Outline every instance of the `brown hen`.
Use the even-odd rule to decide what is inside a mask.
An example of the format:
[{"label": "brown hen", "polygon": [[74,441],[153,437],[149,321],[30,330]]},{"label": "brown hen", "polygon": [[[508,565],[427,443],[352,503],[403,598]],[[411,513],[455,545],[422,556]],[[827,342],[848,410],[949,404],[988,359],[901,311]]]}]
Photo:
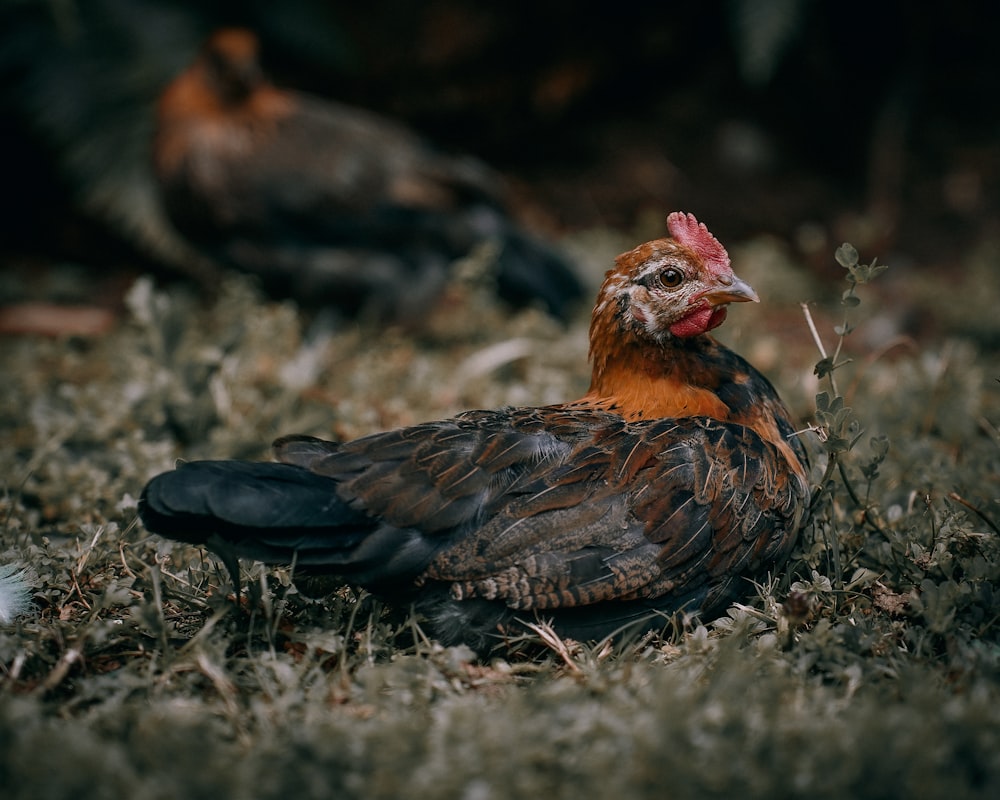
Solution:
[{"label": "brown hen", "polygon": [[439,639],[487,649],[500,635],[537,614],[552,620],[561,634],[584,640],[666,624],[665,616],[682,610],[710,617],[751,588],[750,580],[782,564],[807,511],[806,456],[783,404],[766,378],[707,333],[723,321],[729,303],[758,300],[751,287],[732,273],[726,251],[693,216],[677,213],[668,216],[669,238],[646,243],[618,257],[600,291],[591,324],[592,385],[579,401],[546,407],[472,411],[450,419],[379,433],[341,444],[295,435],[275,442],[276,464],[229,461],[192,462],[152,479],[141,497],[140,515],[149,530],[234,555],[334,574],[395,601],[412,601]]}]

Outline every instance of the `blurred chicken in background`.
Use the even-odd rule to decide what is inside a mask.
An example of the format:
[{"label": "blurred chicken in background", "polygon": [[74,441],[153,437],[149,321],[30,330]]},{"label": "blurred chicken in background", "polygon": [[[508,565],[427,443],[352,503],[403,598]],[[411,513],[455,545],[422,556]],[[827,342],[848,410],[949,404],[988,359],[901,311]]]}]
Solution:
[{"label": "blurred chicken in background", "polygon": [[[555,315],[565,315],[581,292],[580,282],[558,252],[513,225],[504,211],[499,178],[480,162],[437,155],[412,134],[389,121],[303,95],[279,92],[264,79],[256,60],[254,35],[243,32],[248,73],[223,75],[224,57],[207,66],[198,51],[208,34],[227,18],[261,21],[268,37],[331,75],[346,50],[326,5],[294,0],[279,15],[263,13],[253,2],[235,12],[224,0],[203,5],[142,0],[96,0],[82,5],[31,0],[2,9],[5,32],[0,38],[0,94],[15,108],[20,128],[4,133],[10,166],[25,177],[25,193],[3,201],[14,251],[18,237],[55,240],[53,196],[69,198],[73,214],[95,221],[147,262],[212,283],[223,265],[258,273],[269,290],[317,305],[333,304],[349,314],[365,308],[385,317],[419,314],[443,284],[452,261],[482,241],[492,242],[498,293],[517,306],[537,302]],[[260,91],[298,109],[281,121],[242,109],[232,92],[252,98]],[[103,240],[81,247],[95,263],[110,264]],[[156,134],[156,98],[175,77],[180,82],[163,97],[160,133]],[[260,150],[245,163],[238,160],[250,140]],[[153,171],[153,139],[159,143],[156,159],[162,186]],[[36,167],[51,163],[55,169],[44,179]],[[13,156],[27,147],[34,151],[34,160]],[[200,88],[202,105],[184,105]],[[266,128],[279,139],[260,136]]]},{"label": "blurred chicken in background", "polygon": [[[699,4],[610,5],[600,14],[578,15],[567,37],[565,0],[539,0],[530,4],[477,4],[462,0],[371,0],[363,4],[287,0],[279,6],[260,0],[13,0],[0,4],[0,100],[8,114],[0,131],[0,167],[11,190],[0,194],[0,261],[26,261],[29,279],[36,282],[34,266],[80,260],[90,282],[103,273],[159,265],[205,278],[219,259],[269,260],[270,280],[288,284],[296,247],[310,255],[306,294],[337,271],[315,231],[276,235],[273,219],[265,236],[237,245],[230,231],[191,231],[189,208],[186,240],[166,215],[151,168],[156,97],[190,65],[210,33],[226,25],[250,28],[263,42],[264,67],[277,83],[401,119],[450,151],[473,151],[500,168],[520,192],[513,207],[535,230],[641,229],[665,207],[690,207],[712,218],[721,234],[735,242],[764,233],[778,236],[810,271],[831,282],[842,278],[829,253],[842,240],[892,261],[926,268],[931,281],[944,268],[963,271],[970,241],[991,253],[1000,215],[1000,152],[995,105],[981,103],[1000,64],[989,16],[976,4],[959,4],[945,17],[931,17],[911,3],[880,6],[836,0],[712,0]],[[431,295],[440,276],[441,250],[458,249],[454,233],[436,234],[430,257],[419,245],[399,239],[368,268],[398,277]],[[496,206],[482,224],[483,195],[469,194],[469,173],[447,190],[469,231],[501,243]],[[355,288],[350,304],[369,300],[393,314],[392,295],[366,293],[376,280]],[[933,289],[916,319],[933,321],[944,307]],[[355,242],[339,249],[341,262],[373,255]],[[0,297],[10,286],[9,275],[0,271]],[[955,314],[962,329],[978,315]],[[514,279],[504,289],[519,302]],[[497,281],[510,273],[498,263]],[[992,330],[975,334],[993,342]]]},{"label": "blurred chicken in background", "polygon": [[384,319],[417,319],[446,282],[451,264],[483,241],[496,247],[493,266],[499,295],[516,306],[539,302],[556,317],[565,317],[582,295],[582,287],[569,263],[551,247],[517,227],[505,210],[501,179],[478,160],[436,152],[407,128],[363,110],[274,86],[261,72],[256,35],[247,29],[229,28],[214,32],[192,64],[160,96],[153,156],[167,216],[186,239],[217,261],[257,275],[269,290],[355,313],[362,309]]}]

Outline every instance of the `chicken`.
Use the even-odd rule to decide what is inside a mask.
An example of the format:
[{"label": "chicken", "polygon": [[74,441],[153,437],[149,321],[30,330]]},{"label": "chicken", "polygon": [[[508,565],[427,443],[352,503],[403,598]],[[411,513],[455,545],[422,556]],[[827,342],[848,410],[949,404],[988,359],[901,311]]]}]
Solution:
[{"label": "chicken", "polygon": [[362,309],[378,317],[413,319],[423,313],[446,281],[451,263],[483,241],[496,244],[495,279],[499,296],[518,306],[537,302],[557,317],[566,317],[582,294],[582,285],[571,266],[556,250],[516,226],[505,211],[501,180],[478,160],[437,153],[409,130],[375,114],[272,85],[260,70],[257,37],[245,29],[223,29],[212,35],[195,61],[166,88],[159,100],[152,159],[166,210],[178,231],[218,261],[259,276],[270,291],[355,313]]},{"label": "chicken", "polygon": [[463,641],[481,651],[534,615],[551,620],[560,634],[584,640],[666,624],[665,616],[684,610],[709,618],[750,588],[750,580],[780,565],[789,553],[808,507],[806,455],[782,402],[766,378],[707,333],[724,321],[729,303],[758,300],[752,288],[733,274],[725,248],[693,216],[675,212],[666,219],[671,237],[648,242],[618,257],[599,293],[591,323],[592,384],[578,401],[543,407],[471,411],[450,419],[387,431],[340,444],[300,435],[281,438],[273,444],[277,463],[207,461],[186,463],[151,480],[142,494],[138,512],[149,531],[266,563],[295,563],[298,570],[328,572],[396,602],[413,602],[435,636],[446,643]]}]

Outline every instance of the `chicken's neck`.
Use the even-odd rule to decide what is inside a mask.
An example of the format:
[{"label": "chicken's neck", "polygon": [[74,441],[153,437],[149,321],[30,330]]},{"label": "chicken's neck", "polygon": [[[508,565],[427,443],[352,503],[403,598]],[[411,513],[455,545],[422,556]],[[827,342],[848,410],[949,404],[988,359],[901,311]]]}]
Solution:
[{"label": "chicken's neck", "polygon": [[795,436],[788,412],[770,382],[744,359],[707,334],[686,338],[673,337],[658,345],[628,337],[592,337],[591,357],[593,368],[590,390],[575,405],[595,408],[616,414],[630,421],[680,417],[703,416],[747,426],[776,446],[803,481],[805,457],[800,445],[791,441]]},{"label": "chicken's neck", "polygon": [[693,416],[707,416],[719,419],[731,419],[731,410],[717,392],[722,385],[729,382],[731,370],[711,356],[725,350],[711,336],[704,335],[693,339],[669,339],[662,345],[621,339],[604,347],[597,341],[591,351],[593,370],[590,388],[581,402],[616,413],[630,420]]}]

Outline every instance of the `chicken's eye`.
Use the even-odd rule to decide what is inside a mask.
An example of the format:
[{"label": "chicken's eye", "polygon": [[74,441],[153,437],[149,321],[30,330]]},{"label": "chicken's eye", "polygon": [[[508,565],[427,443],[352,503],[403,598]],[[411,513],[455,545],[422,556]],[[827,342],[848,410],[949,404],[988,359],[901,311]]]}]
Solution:
[{"label": "chicken's eye", "polygon": [[675,288],[683,281],[684,277],[683,273],[679,270],[674,268],[667,268],[662,271],[659,276],[661,284],[667,288]]}]

